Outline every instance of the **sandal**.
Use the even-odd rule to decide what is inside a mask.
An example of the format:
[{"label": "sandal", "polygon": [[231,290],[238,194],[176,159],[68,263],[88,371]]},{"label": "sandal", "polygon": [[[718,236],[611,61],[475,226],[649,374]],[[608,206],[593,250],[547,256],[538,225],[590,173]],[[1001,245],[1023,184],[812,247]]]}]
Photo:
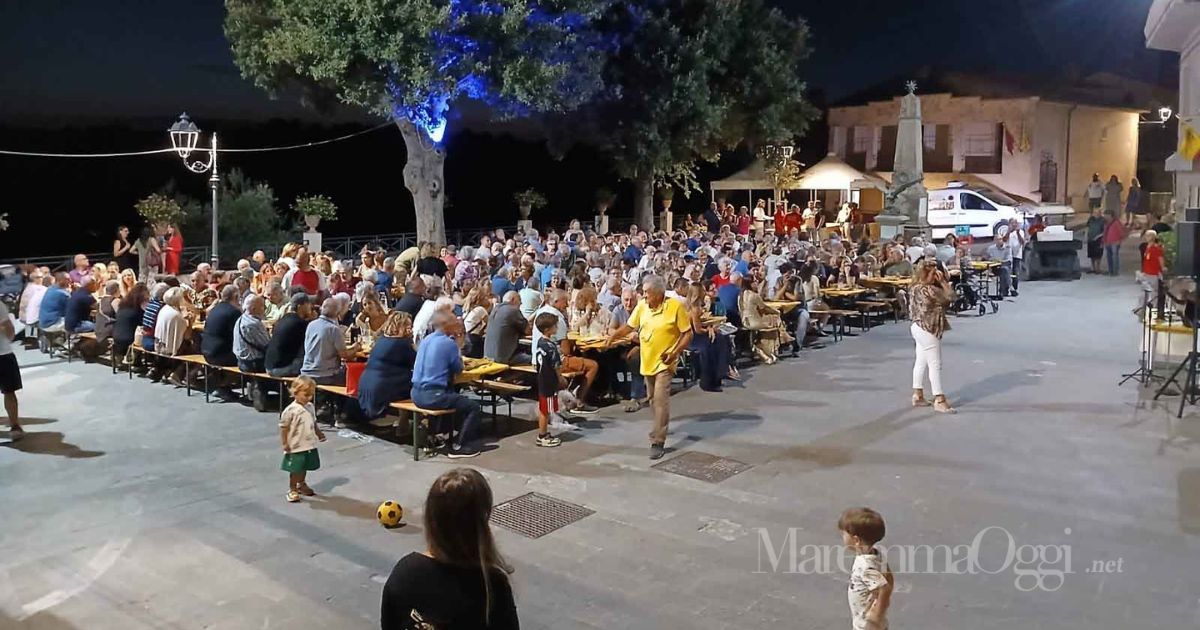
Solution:
[{"label": "sandal", "polygon": [[727,374],[727,378],[731,380],[740,382],[742,380],[740,373],[735,370],[731,369]]},{"label": "sandal", "polygon": [[315,496],[316,494],[314,490],[306,484],[301,484],[297,489],[299,493],[305,496]]},{"label": "sandal", "polygon": [[623,410],[627,413],[633,413],[639,411],[642,407],[642,402],[635,400],[629,400],[624,403]]},{"label": "sandal", "polygon": [[926,407],[931,405],[931,403],[921,395],[913,394],[912,399],[912,407]]},{"label": "sandal", "polygon": [[950,414],[956,414],[957,410],[950,406],[948,402],[944,400],[936,401],[933,404],[933,408],[936,412]]},{"label": "sandal", "polygon": [[286,497],[287,501],[293,503],[301,501],[301,496],[296,490],[292,490],[287,493]]}]

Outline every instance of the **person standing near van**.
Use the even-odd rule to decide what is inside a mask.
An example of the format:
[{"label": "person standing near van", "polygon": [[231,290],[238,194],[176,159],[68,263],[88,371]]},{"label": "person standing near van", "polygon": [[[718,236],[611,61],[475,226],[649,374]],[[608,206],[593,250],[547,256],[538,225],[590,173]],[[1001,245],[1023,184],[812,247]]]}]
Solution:
[{"label": "person standing near van", "polygon": [[1091,182],[1088,184],[1087,189],[1088,206],[1089,210],[1094,210],[1101,207],[1102,201],[1104,194],[1104,186],[1100,181],[1098,173],[1094,173]]},{"label": "person standing near van", "polygon": [[1018,297],[1019,276],[1021,272],[1023,263],[1023,252],[1028,239],[1024,229],[1019,220],[1014,218],[1009,220],[1008,245],[1012,255],[1011,268],[1011,287],[1010,296],[1014,297]]},{"label": "person standing near van", "polygon": [[1137,179],[1132,178],[1125,205],[1125,226],[1132,229],[1135,216],[1144,214],[1142,208],[1143,192]]},{"label": "person standing near van", "polygon": [[1124,188],[1114,173],[1104,187],[1104,200],[1103,202],[1105,213],[1117,218],[1119,221],[1121,212],[1121,194]]}]

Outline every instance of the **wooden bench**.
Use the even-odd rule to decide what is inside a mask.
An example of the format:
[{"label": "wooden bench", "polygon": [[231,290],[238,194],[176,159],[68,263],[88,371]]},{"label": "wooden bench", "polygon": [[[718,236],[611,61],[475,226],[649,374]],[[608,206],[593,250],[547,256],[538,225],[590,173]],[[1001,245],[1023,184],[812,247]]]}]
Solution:
[{"label": "wooden bench", "polygon": [[455,414],[454,409],[435,410],[425,409],[418,406],[410,400],[391,402],[390,407],[399,411],[413,414],[412,427],[412,444],[414,461],[419,461],[421,449],[419,435],[419,427],[423,422],[428,427],[430,418]]},{"label": "wooden bench", "polygon": [[893,303],[880,299],[875,299],[871,300],[860,300],[854,304],[865,319],[871,315],[876,314],[883,314],[889,312],[893,314],[894,319],[898,320]]},{"label": "wooden bench", "polygon": [[506,402],[508,407],[507,417],[512,418],[512,405],[516,396],[530,392],[534,388],[530,386],[516,383],[511,383],[495,380],[482,380],[471,384],[471,388],[479,395],[480,403],[490,405],[494,429],[498,436],[500,432],[498,426],[498,405],[500,401]]},{"label": "wooden bench", "polygon": [[834,324],[833,330],[835,342],[844,336],[855,336],[854,333],[847,332],[846,327],[846,317],[863,317],[862,312],[844,309],[814,309],[809,311],[812,316],[827,315],[831,317]]},{"label": "wooden bench", "polygon": [[[533,365],[509,365],[509,370],[521,373],[523,374],[537,376],[537,368]],[[582,372],[568,371],[564,371],[561,376],[565,379],[571,379],[582,375]]]}]

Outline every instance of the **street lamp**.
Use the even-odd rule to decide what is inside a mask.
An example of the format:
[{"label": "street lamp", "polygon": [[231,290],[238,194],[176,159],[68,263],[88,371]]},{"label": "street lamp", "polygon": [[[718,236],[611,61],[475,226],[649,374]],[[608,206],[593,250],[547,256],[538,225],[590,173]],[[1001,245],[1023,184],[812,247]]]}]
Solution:
[{"label": "street lamp", "polygon": [[207,162],[189,161],[190,155],[196,148],[201,130],[183,113],[178,120],[168,130],[173,148],[182,160],[188,170],[197,173],[212,172],[209,179],[212,195],[212,220],[211,263],[214,268],[218,267],[218,187],[219,181],[217,161],[217,134],[213,133]]}]

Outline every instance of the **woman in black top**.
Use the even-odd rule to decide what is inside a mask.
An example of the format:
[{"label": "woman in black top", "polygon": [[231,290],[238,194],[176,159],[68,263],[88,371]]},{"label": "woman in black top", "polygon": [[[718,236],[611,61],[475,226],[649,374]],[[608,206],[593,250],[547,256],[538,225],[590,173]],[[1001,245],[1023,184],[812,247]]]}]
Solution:
[{"label": "woman in black top", "polygon": [[414,630],[432,627],[438,630],[493,629],[499,630],[518,629],[519,625],[511,588],[507,576],[511,569],[497,551],[488,523],[493,499],[491,489],[481,473],[473,469],[455,468],[441,475],[432,485],[425,504],[424,525],[428,550],[424,553],[410,553],[397,563],[384,587],[381,605],[381,629],[386,630]]},{"label": "woman in black top", "polygon": [[119,357],[125,355],[129,347],[133,343],[137,328],[141,326],[144,315],[144,308],[149,299],[149,292],[145,283],[137,282],[126,297],[121,300],[116,315],[112,334],[113,344],[113,357]]},{"label": "woman in black top", "polygon": [[130,269],[136,272],[137,270],[138,259],[136,254],[133,250],[133,243],[129,241],[129,228],[125,226],[119,226],[116,237],[113,243],[113,260],[117,262],[121,270]]},{"label": "woman in black top", "polygon": [[428,275],[440,278],[444,278],[448,270],[445,261],[438,257],[436,247],[431,243],[425,243],[421,246],[420,253],[420,257],[415,266],[416,273],[423,275]]}]

